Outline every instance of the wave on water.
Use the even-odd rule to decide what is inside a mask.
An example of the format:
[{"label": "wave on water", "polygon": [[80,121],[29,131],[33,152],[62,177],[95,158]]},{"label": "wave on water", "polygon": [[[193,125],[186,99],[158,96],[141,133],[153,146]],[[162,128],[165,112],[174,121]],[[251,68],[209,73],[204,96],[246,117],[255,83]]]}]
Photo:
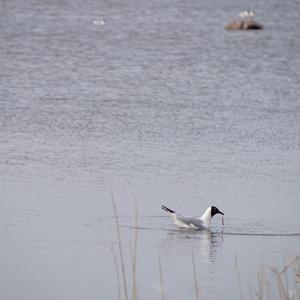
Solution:
[{"label": "wave on water", "polygon": [[272,237],[272,236],[276,237],[276,236],[280,237],[284,237],[284,236],[288,237],[295,236],[300,236],[300,233],[295,233],[297,232],[291,233],[260,233],[242,232],[215,232],[218,234],[230,235],[241,236],[260,236],[265,237],[263,236],[268,236]]}]

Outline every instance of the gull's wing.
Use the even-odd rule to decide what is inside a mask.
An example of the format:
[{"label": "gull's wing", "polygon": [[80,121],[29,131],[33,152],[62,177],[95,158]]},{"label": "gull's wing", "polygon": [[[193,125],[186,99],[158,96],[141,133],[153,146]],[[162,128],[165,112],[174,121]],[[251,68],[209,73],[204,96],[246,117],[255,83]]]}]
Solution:
[{"label": "gull's wing", "polygon": [[[202,220],[198,217],[185,216],[176,214],[176,217],[178,221],[179,221],[177,225],[179,226],[182,225],[182,227],[188,227],[192,228],[205,229],[205,227]],[[180,224],[181,223],[183,224]]]}]

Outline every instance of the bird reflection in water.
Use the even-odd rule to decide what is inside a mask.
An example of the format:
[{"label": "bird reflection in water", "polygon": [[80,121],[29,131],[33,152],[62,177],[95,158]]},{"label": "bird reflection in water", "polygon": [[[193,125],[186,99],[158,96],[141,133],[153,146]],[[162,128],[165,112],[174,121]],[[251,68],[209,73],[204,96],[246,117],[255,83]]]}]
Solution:
[{"label": "bird reflection in water", "polygon": [[194,252],[196,255],[201,257],[203,261],[210,262],[215,262],[218,249],[220,249],[224,240],[224,235],[223,230],[219,232],[214,232],[210,230],[201,230],[181,229],[179,230],[170,230],[166,238],[163,243],[163,246],[168,248],[169,251],[173,249],[182,250],[188,249]]}]

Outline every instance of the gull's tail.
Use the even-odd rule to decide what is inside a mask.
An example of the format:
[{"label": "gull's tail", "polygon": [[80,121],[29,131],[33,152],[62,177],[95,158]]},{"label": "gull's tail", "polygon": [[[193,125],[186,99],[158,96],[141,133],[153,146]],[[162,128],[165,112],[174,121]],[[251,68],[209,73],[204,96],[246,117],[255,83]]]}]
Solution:
[{"label": "gull's tail", "polygon": [[174,213],[176,212],[172,210],[163,205],[160,207],[168,213]]}]

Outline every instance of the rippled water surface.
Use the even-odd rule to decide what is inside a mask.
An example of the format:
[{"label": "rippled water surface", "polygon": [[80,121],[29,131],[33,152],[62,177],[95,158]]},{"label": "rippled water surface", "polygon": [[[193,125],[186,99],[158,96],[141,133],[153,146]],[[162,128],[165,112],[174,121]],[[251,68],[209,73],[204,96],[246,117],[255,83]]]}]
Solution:
[{"label": "rippled water surface", "polygon": [[[134,250],[135,220],[135,200],[138,205],[138,223],[137,282],[139,299],[160,299],[159,255],[166,299],[194,299],[192,252],[194,256],[201,292],[205,299],[238,299],[240,295],[235,264],[238,259],[242,290],[246,299],[257,283],[257,272],[264,266],[282,267],[285,261],[300,253],[300,78],[300,9],[298,1],[280,2],[273,0],[251,2],[257,20],[266,26],[261,32],[225,32],[223,26],[249,7],[248,1],[172,1],[168,0],[132,1],[70,1],[0,0],[0,73],[1,83],[0,106],[0,208],[1,256],[0,288],[3,299],[118,299],[117,279],[111,246],[117,252],[117,241],[111,199],[112,193],[117,203],[129,287],[131,259]],[[186,215],[201,215],[208,206],[215,205],[225,212],[225,226],[216,215],[210,232],[178,230],[160,208],[161,203]]]}]

